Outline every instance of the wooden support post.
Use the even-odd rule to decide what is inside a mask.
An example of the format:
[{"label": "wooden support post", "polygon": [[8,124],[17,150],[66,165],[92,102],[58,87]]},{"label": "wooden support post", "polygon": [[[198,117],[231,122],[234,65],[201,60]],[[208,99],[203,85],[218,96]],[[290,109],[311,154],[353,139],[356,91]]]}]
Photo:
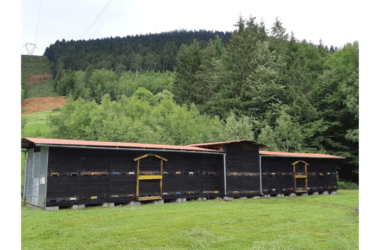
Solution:
[{"label": "wooden support post", "polygon": [[137,162],[137,169],[136,174],[137,172],[136,177],[137,175],[136,190],[136,198],[140,197],[139,196],[139,166],[140,158]]}]

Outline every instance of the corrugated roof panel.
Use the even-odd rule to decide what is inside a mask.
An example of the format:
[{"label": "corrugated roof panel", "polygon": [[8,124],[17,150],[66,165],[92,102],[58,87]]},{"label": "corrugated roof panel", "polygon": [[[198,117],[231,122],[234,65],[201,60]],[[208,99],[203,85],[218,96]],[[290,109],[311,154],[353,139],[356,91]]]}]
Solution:
[{"label": "corrugated roof panel", "polygon": [[345,159],[345,157],[341,157],[337,156],[324,154],[308,153],[297,153],[281,152],[265,151],[261,151],[260,149],[259,154],[262,155],[271,155],[276,156],[295,157],[299,157],[318,158],[332,158],[341,159]]},{"label": "corrugated roof panel", "polygon": [[22,143],[26,143],[30,142],[35,144],[48,145],[61,145],[82,146],[105,147],[114,147],[137,148],[163,149],[177,150],[194,151],[217,152],[219,151],[208,149],[189,146],[164,145],[160,144],[133,143],[123,142],[111,142],[97,141],[75,140],[62,139],[40,138],[36,138],[24,137],[22,139]]},{"label": "corrugated roof panel", "polygon": [[255,144],[260,147],[265,148],[269,147],[268,146],[259,142],[256,142],[252,140],[246,139],[242,139],[244,140],[235,140],[231,141],[215,142],[207,143],[193,144],[187,145],[190,146],[195,147],[210,146],[224,144],[234,143],[243,142],[249,142]]}]

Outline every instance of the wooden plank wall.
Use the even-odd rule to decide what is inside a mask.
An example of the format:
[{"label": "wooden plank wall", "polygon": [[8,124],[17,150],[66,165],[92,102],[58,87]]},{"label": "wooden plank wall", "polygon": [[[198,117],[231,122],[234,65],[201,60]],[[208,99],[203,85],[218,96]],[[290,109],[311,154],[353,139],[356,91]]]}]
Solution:
[{"label": "wooden plank wall", "polygon": [[[308,169],[308,182],[309,192],[334,191],[336,190],[336,171],[339,160],[335,159],[307,158],[273,157],[268,157],[266,156],[261,158],[262,166],[262,170],[263,174],[266,173],[263,177],[263,186],[264,194],[290,193],[294,191],[293,162],[300,160],[307,162],[309,164]],[[297,187],[305,187],[305,180],[297,179]],[[295,166],[299,169],[303,169],[304,165],[303,163],[299,163]],[[277,173],[274,177],[269,173]],[[273,192],[273,189],[278,190],[279,188],[280,192],[277,191]],[[298,168],[298,165],[303,167]]]},{"label": "wooden plank wall", "polygon": [[[144,151],[92,149],[68,148],[50,147],[49,152],[48,177],[47,184],[47,206],[79,204],[94,204],[108,202],[127,202],[136,200],[136,172],[137,162],[132,160],[148,153],[156,154],[169,160],[163,163],[163,199],[210,197],[220,197],[224,194],[223,155],[219,154],[188,153],[174,152]],[[159,181],[140,181],[140,195],[145,196],[155,196],[159,190]],[[140,160],[140,171],[160,171],[160,159],[153,157],[148,157]],[[99,175],[91,175],[95,171]]]},{"label": "wooden plank wall", "polygon": [[259,149],[251,144],[243,142],[233,143],[227,144],[226,148],[226,152],[227,190],[227,195],[230,197],[249,197],[261,194],[260,193],[259,156]]}]

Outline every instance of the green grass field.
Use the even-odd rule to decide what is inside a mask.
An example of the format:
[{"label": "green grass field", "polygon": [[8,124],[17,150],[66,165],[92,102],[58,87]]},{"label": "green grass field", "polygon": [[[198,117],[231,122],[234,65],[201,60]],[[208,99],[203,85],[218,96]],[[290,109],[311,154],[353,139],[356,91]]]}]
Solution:
[{"label": "green grass field", "polygon": [[48,116],[53,114],[58,114],[59,112],[60,111],[55,111],[49,110],[47,111],[40,112],[24,115],[22,115],[26,117],[27,121],[25,128],[22,131],[22,133],[21,137],[34,137],[47,138],[51,137],[50,129],[46,123],[47,120],[46,120]]},{"label": "green grass field", "polygon": [[229,202],[212,200],[206,201],[194,201],[177,204],[150,205],[150,204],[132,207],[126,206],[110,208],[96,207],[77,210],[62,209],[57,211],[45,211],[40,208],[22,207],[22,249],[29,249],[336,249],[359,249],[359,219],[354,210],[358,203],[358,190],[340,190],[338,195],[252,199],[246,200],[233,200]]}]

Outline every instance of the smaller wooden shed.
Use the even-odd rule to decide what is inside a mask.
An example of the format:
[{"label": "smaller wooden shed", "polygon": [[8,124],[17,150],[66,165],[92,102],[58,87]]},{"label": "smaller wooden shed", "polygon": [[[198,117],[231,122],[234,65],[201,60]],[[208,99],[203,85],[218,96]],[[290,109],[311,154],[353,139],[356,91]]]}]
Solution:
[{"label": "smaller wooden shed", "polygon": [[308,193],[329,191],[329,192],[337,190],[337,168],[342,162],[346,158],[342,157],[324,154],[302,153],[273,152],[271,151],[260,151],[260,163],[263,175],[262,188],[263,194],[294,193]]}]

